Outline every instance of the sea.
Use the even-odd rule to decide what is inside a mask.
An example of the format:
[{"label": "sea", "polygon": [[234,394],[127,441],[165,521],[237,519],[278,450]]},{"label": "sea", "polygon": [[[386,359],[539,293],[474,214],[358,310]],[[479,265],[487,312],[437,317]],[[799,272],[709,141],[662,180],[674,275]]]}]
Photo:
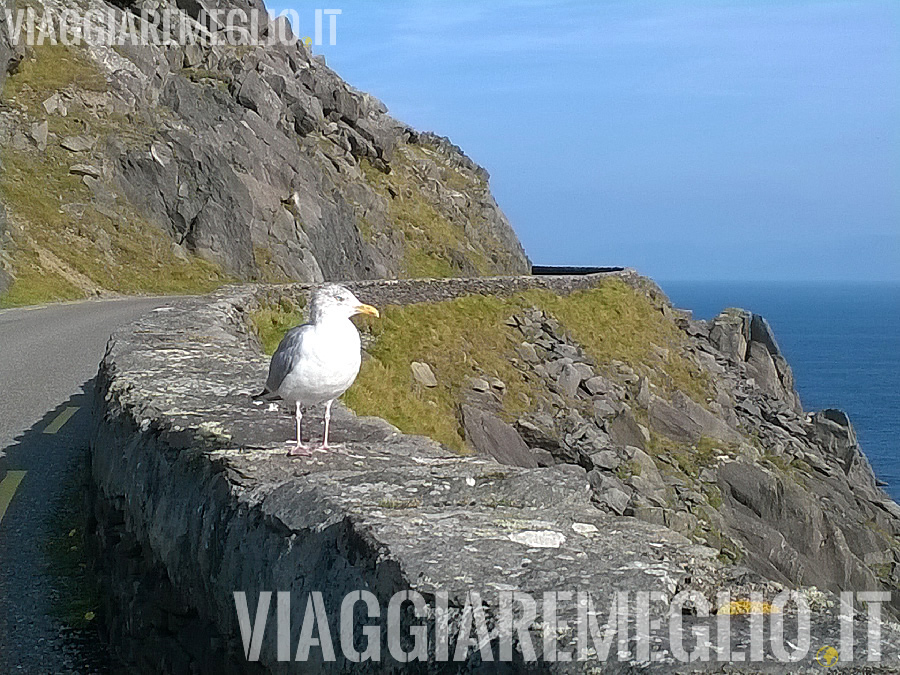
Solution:
[{"label": "sea", "polygon": [[784,355],[791,365],[804,409],[810,411],[837,407],[847,412],[856,430],[860,444],[879,479],[887,483],[885,489],[895,500],[900,501],[900,284],[699,282],[672,281],[659,283],[676,307],[692,310],[695,318],[710,319],[727,307],[740,307],[762,315],[769,321]]}]

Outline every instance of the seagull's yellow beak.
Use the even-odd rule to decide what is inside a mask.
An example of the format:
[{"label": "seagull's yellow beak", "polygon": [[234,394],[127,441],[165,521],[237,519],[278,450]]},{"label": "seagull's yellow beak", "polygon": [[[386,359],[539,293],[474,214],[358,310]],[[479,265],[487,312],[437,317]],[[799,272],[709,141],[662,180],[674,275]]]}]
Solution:
[{"label": "seagull's yellow beak", "polygon": [[380,316],[379,311],[374,307],[370,305],[364,304],[360,304],[355,308],[357,313],[370,315],[376,317],[376,318]]}]

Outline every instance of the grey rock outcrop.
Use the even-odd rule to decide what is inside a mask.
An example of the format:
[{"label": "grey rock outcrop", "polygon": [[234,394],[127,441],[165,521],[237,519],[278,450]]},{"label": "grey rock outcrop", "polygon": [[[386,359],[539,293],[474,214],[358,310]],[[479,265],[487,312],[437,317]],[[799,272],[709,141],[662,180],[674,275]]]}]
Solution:
[{"label": "grey rock outcrop", "polygon": [[651,429],[667,437],[677,441],[688,443],[695,443],[700,440],[702,427],[686,414],[680,411],[659,397],[654,397],[649,403],[648,410]]},{"label": "grey rock outcrop", "polygon": [[505,465],[535,468],[539,465],[537,458],[533,452],[525,443],[514,427],[488,412],[479,409],[471,405],[462,405],[462,417],[467,439],[480,454],[486,455]]},{"label": "grey rock outcrop", "polygon": [[899,578],[892,572],[900,523],[888,515],[893,503],[877,486],[871,467],[860,450],[851,423],[843,412],[832,409],[805,416],[794,386],[794,378],[768,323],[762,317],[738,310],[727,310],[708,323],[708,333],[687,323],[680,324],[694,341],[699,364],[714,378],[718,396],[700,416],[720,422],[719,433],[708,427],[702,435],[720,439],[728,449],[701,479],[715,479],[722,502],[717,523],[738,544],[739,556],[760,573],[788,583],[812,584],[834,591],[840,588],[869,588],[896,589]]},{"label": "grey rock outcrop", "polygon": [[759,386],[772,397],[781,399],[788,403],[795,412],[802,413],[802,406],[794,386],[793,374],[776,341],[770,326],[764,317],[738,309],[731,308],[724,311],[710,322],[708,329],[709,343],[725,356],[733,363],[746,362],[749,376],[754,378]]},{"label": "grey rock outcrop", "polygon": [[630,446],[640,448],[645,448],[647,441],[646,436],[630,410],[625,409],[606,423],[606,428],[609,435],[612,440],[619,445],[625,447]]},{"label": "grey rock outcrop", "polygon": [[731,308],[724,311],[712,321],[707,331],[710,343],[720,352],[734,362],[739,362],[745,360],[747,353],[747,347],[750,337],[750,314],[743,310]]},{"label": "grey rock outcrop", "polygon": [[[93,131],[61,138],[59,143],[83,163],[103,167],[102,187],[119,199],[104,209],[121,217],[134,212],[165,231],[181,249],[215,262],[232,278],[273,281],[527,274],[531,266],[510,225],[491,194],[488,174],[452,143],[434,134],[420,133],[389,116],[380,100],[352,88],[300,43],[239,49],[229,46],[88,46],[78,49],[107,82],[105,91],[83,90],[76,85],[48,94],[44,106],[21,118],[23,129],[44,119],[69,115]],[[144,3],[92,1],[91,8],[116,12],[119,20],[144,8]],[[182,10],[195,17],[206,3],[154,3],[155,11]],[[252,2],[242,8],[264,10],[261,2]],[[58,11],[63,7],[47,0],[44,7]],[[240,2],[213,3],[221,10]]]},{"label": "grey rock outcrop", "polygon": [[[820,508],[799,486],[773,472],[747,462],[727,462],[718,468],[719,484],[725,498],[725,519],[756,552],[754,563],[758,568],[766,564],[770,569],[762,569],[766,576],[786,583],[821,584],[823,579],[829,579],[831,588],[875,589],[881,585],[874,574],[854,552],[847,540],[843,528],[848,524],[828,511]],[[877,544],[872,537],[863,546]]]},{"label": "grey rock outcrop", "polygon": [[846,413],[840,410],[827,409],[816,413],[812,417],[815,437],[825,452],[837,459],[845,473],[849,473],[855,460],[859,459],[858,444],[855,432]]},{"label": "grey rock outcrop", "polygon": [[647,406],[651,428],[674,440],[690,443],[698,443],[703,436],[733,443],[740,443],[743,439],[740,433],[720,418],[681,392],[675,392],[670,403],[654,395],[649,400]]}]

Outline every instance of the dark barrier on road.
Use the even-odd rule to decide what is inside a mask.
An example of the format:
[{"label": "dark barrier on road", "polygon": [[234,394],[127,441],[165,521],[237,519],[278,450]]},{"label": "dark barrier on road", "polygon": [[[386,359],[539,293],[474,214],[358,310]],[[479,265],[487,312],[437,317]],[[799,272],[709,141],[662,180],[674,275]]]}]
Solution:
[{"label": "dark barrier on road", "polygon": [[539,265],[532,265],[531,272],[533,276],[575,275],[588,275],[592,274],[620,272],[626,268],[613,266],[607,267],[575,266],[561,266]]}]

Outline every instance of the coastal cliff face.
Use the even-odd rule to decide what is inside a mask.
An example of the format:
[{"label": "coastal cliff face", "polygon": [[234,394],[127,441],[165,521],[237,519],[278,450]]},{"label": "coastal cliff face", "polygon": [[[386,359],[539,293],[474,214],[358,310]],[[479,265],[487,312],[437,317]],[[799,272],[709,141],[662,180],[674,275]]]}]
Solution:
[{"label": "coastal cliff face", "polygon": [[[439,591],[448,591],[452,636],[457,634],[470,590],[484,591],[483,608],[490,626],[498,618],[497,588],[538,595],[546,591],[655,593],[650,618],[663,620],[676,593],[692,590],[718,611],[717,592],[743,601],[757,591],[768,601],[785,588],[796,589],[812,611],[813,644],[837,644],[839,591],[895,591],[900,509],[877,485],[846,416],[836,411],[802,412],[789,368],[763,318],[731,309],[707,323],[672,308],[658,287],[630,270],[606,275],[351,282],[357,296],[384,309],[382,320],[363,325],[367,359],[346,401],[359,415],[339,404],[331,432],[342,451],[326,457],[288,458],[282,441],[294,432],[291,418],[250,402],[267,369],[259,343],[273,345],[281,326],[298,321],[310,287],[303,285],[236,287],[154,313],[114,335],[98,376],[91,468],[96,560],[106,582],[103,614],[114,651],[126,663],[158,673],[161,652],[174,673],[201,663],[241,672],[287,672],[291,665],[278,661],[273,629],[263,641],[259,664],[245,662],[232,591],[290,590],[293,631],[301,625],[308,593],[323,591],[326,613],[336,621],[342,596],[351,591],[369,589],[385,607],[392,593],[414,589],[431,604]],[[661,660],[641,664],[629,632],[630,656],[537,665],[539,672],[673,672],[680,667],[665,630],[653,638]],[[818,667],[814,648],[801,663],[766,663],[767,673]],[[465,670],[491,669],[474,646],[465,652]],[[364,672],[401,672],[391,660],[352,666]],[[885,653],[900,644],[900,632],[889,623],[882,626]],[[343,673],[347,661],[322,662],[314,655],[315,669]],[[750,623],[736,621],[730,637],[744,645]],[[447,670],[430,651],[422,672]],[[685,616],[689,625],[709,627],[716,617]],[[864,616],[853,619],[859,641],[867,635]],[[570,649],[578,636],[562,631],[559,643]],[[531,626],[541,659],[541,621]],[[885,608],[896,616],[896,599]]]},{"label": "coastal cliff face", "polygon": [[[3,268],[14,281],[11,302],[78,296],[101,291],[207,290],[228,279],[290,281],[528,273],[530,263],[490,192],[487,173],[444,138],[416,131],[389,116],[382,102],[349,86],[301,43],[285,46],[37,46],[15,52],[0,38],[0,61],[5,62],[0,137],[4,150],[0,175],[0,196],[11,221]],[[142,2],[94,2],[85,9],[115,12],[116,20],[146,8]],[[187,16],[199,17],[201,3],[188,3]],[[37,8],[57,12],[64,7],[48,1]],[[175,4],[153,3],[153,9],[179,11]],[[240,6],[264,12],[260,1]],[[263,25],[262,38],[279,26]]]},{"label": "coastal cliff face", "polygon": [[[645,364],[602,363],[544,313],[523,314],[517,319],[525,341],[533,345],[538,361],[529,365],[565,403],[517,419],[514,425],[527,442],[587,468],[597,502],[605,509],[670,527],[695,541],[715,547],[724,561],[747,567],[769,579],[792,586],[815,586],[835,593],[849,589],[897,589],[899,507],[877,486],[871,467],[859,448],[850,420],[839,410],[804,413],[794,387],[792,373],[763,317],[739,310],[727,310],[709,322],[694,321],[673,311],[670,316],[686,337],[681,346],[666,345],[665,349],[678,351],[694,368],[703,390],[700,396],[677,388],[665,391]],[[594,416],[576,413],[590,400]],[[660,312],[671,312],[661,303]]]}]

